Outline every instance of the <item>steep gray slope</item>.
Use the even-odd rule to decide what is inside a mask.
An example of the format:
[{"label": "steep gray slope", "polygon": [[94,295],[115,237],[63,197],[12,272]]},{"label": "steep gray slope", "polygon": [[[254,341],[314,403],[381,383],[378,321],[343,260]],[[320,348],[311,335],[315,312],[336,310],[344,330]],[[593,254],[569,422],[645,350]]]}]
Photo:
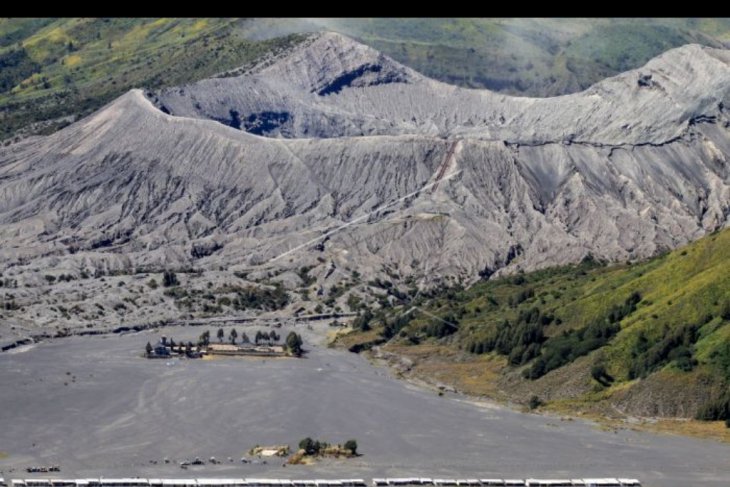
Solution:
[{"label": "steep gray slope", "polygon": [[[510,97],[447,86],[427,79],[368,48],[336,35],[324,35],[284,58],[239,77],[213,79],[157,95],[157,103],[174,115],[156,109],[141,91],[131,91],[92,116],[50,136],[0,149],[0,260],[12,275],[61,267],[75,273],[81,268],[196,267],[207,269],[280,269],[324,262],[328,268],[355,269],[369,276],[389,267],[391,274],[424,276],[455,275],[471,279],[508,268],[528,269],[576,261],[589,254],[611,260],[641,258],[689,241],[728,223],[730,196],[727,157],[730,147],[726,109],[730,84],[730,53],[690,45],[664,54],[640,70],[607,80],[580,94],[543,100]],[[220,124],[234,111],[239,122],[272,123],[263,138]],[[316,242],[311,241],[352,220],[353,224]]]},{"label": "steep gray slope", "polygon": [[388,135],[410,133],[501,140],[522,144],[543,144],[549,142],[581,142],[600,145],[661,144],[681,136],[692,121],[716,116],[730,101],[730,52],[691,44],[662,54],[642,68],[606,80],[581,93],[553,98],[530,98],[510,97],[484,90],[469,90],[434,81],[398,64],[374,50],[337,34],[325,34],[302,46],[279,62],[235,77],[211,79],[150,95],[160,107],[175,115],[219,120],[259,134],[290,137],[336,137],[346,135]]}]

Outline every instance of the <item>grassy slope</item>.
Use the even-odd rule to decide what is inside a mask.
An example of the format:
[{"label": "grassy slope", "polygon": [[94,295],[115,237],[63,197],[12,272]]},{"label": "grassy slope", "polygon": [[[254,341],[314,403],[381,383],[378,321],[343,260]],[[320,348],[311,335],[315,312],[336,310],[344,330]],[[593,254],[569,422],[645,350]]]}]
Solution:
[{"label": "grassy slope", "polygon": [[1,19],[0,25],[0,140],[26,125],[71,114],[86,114],[133,87],[153,88],[171,86],[206,77],[248,63],[262,55],[297,41],[298,36],[262,41],[249,41],[240,34],[241,21],[226,19]]},{"label": "grassy slope", "polygon": [[[727,393],[730,380],[730,229],[706,237],[686,247],[642,263],[607,266],[591,263],[552,269],[479,283],[466,290],[443,290],[430,297],[418,298],[420,311],[413,312],[411,322],[396,324],[396,318],[412,306],[388,309],[386,319],[394,336],[385,349],[414,358],[426,376],[440,370],[437,380],[454,384],[462,390],[524,402],[533,394],[552,401],[555,406],[606,411],[614,406],[628,413],[650,416],[694,416]],[[588,353],[568,359],[565,364],[532,381],[521,374],[554,349],[554,344],[565,342],[564,336],[593,323],[607,323],[611,311],[624,307],[628,297],[636,292],[641,296],[638,305],[617,323],[617,332]],[[520,364],[519,355],[511,365],[507,353],[474,349],[476,344],[487,342],[505,328],[505,319],[514,328],[528,311],[538,308],[542,316],[552,317],[551,322],[536,325],[543,333],[538,356]],[[449,333],[433,315],[458,324],[458,332]],[[606,372],[606,379],[596,380],[592,375],[594,365],[602,365]],[[692,326],[696,333],[678,333]],[[350,345],[358,341],[355,335],[348,338]],[[519,295],[531,297],[517,304]],[[667,340],[674,334],[679,335],[676,341]],[[372,341],[372,331],[365,336]]]},{"label": "grassy slope", "polygon": [[471,87],[491,89],[513,94],[552,96],[583,89],[604,78],[639,66],[667,49],[691,42],[719,46],[730,41],[730,20],[726,19],[371,19],[363,21],[341,19],[325,22],[327,26],[356,37],[429,76],[449,82]]}]

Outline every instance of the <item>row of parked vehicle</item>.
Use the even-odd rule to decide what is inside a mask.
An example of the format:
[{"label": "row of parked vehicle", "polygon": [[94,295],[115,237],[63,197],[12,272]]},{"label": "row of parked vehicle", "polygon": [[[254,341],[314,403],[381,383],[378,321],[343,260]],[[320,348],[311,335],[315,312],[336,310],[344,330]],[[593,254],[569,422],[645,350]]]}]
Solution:
[{"label": "row of parked vehicle", "polygon": [[575,486],[588,487],[641,487],[640,481],[636,479],[620,478],[595,478],[573,479],[459,479],[405,478],[373,479],[373,487],[405,487],[426,485],[440,487],[485,487],[489,486],[520,487],[571,487]]},{"label": "row of parked vehicle", "polygon": [[[190,479],[101,478],[97,479],[12,479],[9,485],[0,478],[0,487],[368,487],[364,479],[308,480],[266,479],[222,479],[208,478]],[[513,487],[640,487],[641,483],[637,479],[619,478],[548,479],[442,479],[420,478],[374,478],[371,487],[401,487],[424,486],[447,487],[489,487],[494,486]]]}]

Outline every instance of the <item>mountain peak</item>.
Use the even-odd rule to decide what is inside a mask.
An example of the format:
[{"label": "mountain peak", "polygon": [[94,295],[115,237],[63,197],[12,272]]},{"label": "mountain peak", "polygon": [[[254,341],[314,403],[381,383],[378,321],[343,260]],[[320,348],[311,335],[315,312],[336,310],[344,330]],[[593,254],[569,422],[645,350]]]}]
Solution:
[{"label": "mountain peak", "polygon": [[290,87],[296,87],[321,95],[336,93],[349,86],[360,87],[390,82],[404,82],[421,76],[374,49],[337,32],[324,32],[313,36],[283,58],[261,70],[259,74],[280,80]]}]

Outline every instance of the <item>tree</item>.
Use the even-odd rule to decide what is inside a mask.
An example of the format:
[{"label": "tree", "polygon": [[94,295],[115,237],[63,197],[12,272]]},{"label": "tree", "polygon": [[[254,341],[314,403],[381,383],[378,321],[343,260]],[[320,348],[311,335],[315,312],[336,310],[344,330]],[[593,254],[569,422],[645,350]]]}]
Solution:
[{"label": "tree", "polygon": [[310,437],[306,437],[299,442],[299,448],[303,450],[304,450],[307,455],[311,455],[315,453],[315,442]]},{"label": "tree", "polygon": [[175,343],[173,339],[171,338],[170,337],[169,343],[171,350],[175,347]]},{"label": "tree", "polygon": [[225,333],[223,329],[221,328],[219,328],[217,332],[217,337],[219,340],[219,342],[222,342],[225,336]]},{"label": "tree", "polygon": [[730,300],[727,300],[723,303],[720,314],[723,319],[727,321],[730,320]]},{"label": "tree", "polygon": [[244,343],[250,343],[250,340],[248,336],[245,332],[242,332],[241,339],[243,344]]},{"label": "tree", "polygon": [[302,352],[303,352],[302,347],[303,342],[301,336],[293,331],[291,331],[288,335],[286,339],[286,345],[288,349],[293,355],[297,356],[301,356]]},{"label": "tree", "polygon": [[370,323],[374,316],[370,309],[366,308],[362,314],[359,313],[353,322],[353,328],[365,332],[371,329]]},{"label": "tree", "polygon": [[148,287],[149,287],[152,289],[156,289],[158,288],[158,284],[156,280],[153,278],[147,282]]},{"label": "tree", "polygon": [[153,348],[150,343],[151,342],[147,342],[145,349],[146,353],[147,356],[151,355],[153,350]]},{"label": "tree", "polygon": [[258,346],[259,342],[262,340],[263,335],[261,331],[259,330],[257,330],[255,337],[255,342]]},{"label": "tree", "polygon": [[175,273],[171,271],[165,271],[163,274],[163,286],[165,287],[169,287],[176,286],[180,284],[178,279]]},{"label": "tree", "polygon": [[614,379],[611,375],[609,375],[604,365],[602,364],[595,364],[591,369],[591,374],[592,378],[602,385],[608,387]]},{"label": "tree", "polygon": [[358,445],[356,441],[357,440],[351,439],[344,444],[344,448],[351,451],[352,455],[357,455],[357,451]]},{"label": "tree", "polygon": [[236,338],[237,340],[238,335],[237,331],[235,329],[231,329],[229,336],[230,338],[231,343],[234,344],[236,343]]},{"label": "tree", "polygon": [[192,351],[193,344],[189,340],[189,343],[188,341],[185,347],[185,350],[186,354],[190,354]]},{"label": "tree", "polygon": [[278,342],[280,338],[280,337],[273,329],[269,334],[269,339],[273,342]]},{"label": "tree", "polygon": [[205,346],[209,345],[210,341],[210,332],[211,331],[207,330],[201,334],[198,341],[198,345]]}]

